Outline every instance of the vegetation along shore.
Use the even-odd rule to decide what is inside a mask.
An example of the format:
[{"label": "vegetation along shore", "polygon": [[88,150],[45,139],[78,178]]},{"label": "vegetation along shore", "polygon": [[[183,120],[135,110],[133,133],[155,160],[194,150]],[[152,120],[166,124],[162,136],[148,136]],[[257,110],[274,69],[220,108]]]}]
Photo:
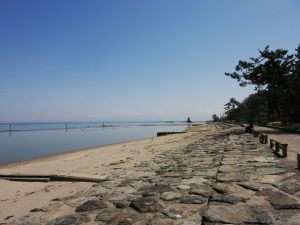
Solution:
[{"label": "vegetation along shore", "polygon": [[220,119],[215,113],[213,116],[213,121],[224,120],[228,120],[235,121],[239,123],[247,123],[250,121],[262,125],[269,125],[283,128],[288,131],[295,131],[300,130],[300,44],[293,54],[284,49],[269,50],[269,45],[259,52],[258,57],[251,57],[248,61],[240,60],[236,66],[234,72],[224,74],[238,81],[239,85],[243,87],[250,85],[254,87],[256,93],[250,95],[241,102],[237,101],[233,96],[224,106],[225,112]]}]

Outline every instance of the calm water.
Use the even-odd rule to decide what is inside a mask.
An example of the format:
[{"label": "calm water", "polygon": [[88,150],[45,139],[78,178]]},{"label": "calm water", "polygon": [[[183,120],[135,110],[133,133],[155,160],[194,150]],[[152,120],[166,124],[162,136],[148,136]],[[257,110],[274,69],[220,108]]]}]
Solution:
[{"label": "calm water", "polygon": [[157,132],[162,131],[181,131],[185,129],[187,125],[186,123],[178,122],[105,122],[104,124],[101,122],[88,122],[86,123],[68,123],[66,128],[66,123],[24,123],[12,124],[11,132],[9,132],[10,128],[10,124],[0,124],[0,164],[5,164],[61,153],[98,146],[146,138],[155,137]]}]

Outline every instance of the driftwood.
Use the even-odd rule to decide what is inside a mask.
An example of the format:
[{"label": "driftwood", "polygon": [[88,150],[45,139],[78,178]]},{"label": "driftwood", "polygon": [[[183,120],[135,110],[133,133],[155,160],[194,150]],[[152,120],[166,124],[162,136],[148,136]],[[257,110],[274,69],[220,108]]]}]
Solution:
[{"label": "driftwood", "polygon": [[33,182],[49,182],[50,180],[50,178],[45,178],[47,177],[42,178],[26,177],[0,177],[0,179],[3,179],[12,181]]},{"label": "driftwood", "polygon": [[185,133],[187,132],[157,132],[157,136],[163,136],[173,134],[178,134]]},{"label": "driftwood", "polygon": [[63,175],[38,175],[32,174],[34,175],[16,174],[8,175],[0,174],[0,179],[2,179],[14,181],[36,182],[43,182],[56,181],[75,182],[92,182],[96,183],[106,181],[107,179],[94,178],[86,177],[69,176]]}]

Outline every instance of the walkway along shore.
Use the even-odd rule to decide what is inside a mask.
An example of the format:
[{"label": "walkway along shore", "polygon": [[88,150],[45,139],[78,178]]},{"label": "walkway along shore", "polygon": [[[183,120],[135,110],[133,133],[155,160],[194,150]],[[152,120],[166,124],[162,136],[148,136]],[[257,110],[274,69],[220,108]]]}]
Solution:
[{"label": "walkway along shore", "polygon": [[[256,224],[293,225],[300,224],[300,176],[298,170],[288,168],[277,158],[273,154],[269,147],[260,143],[252,134],[245,134],[243,128],[236,126],[227,127],[211,124],[208,125],[190,128],[187,134],[175,134],[174,138],[184,137],[189,140],[189,144],[180,147],[159,152],[146,160],[136,162],[133,167],[115,171],[102,182],[96,183],[66,197],[52,199],[49,205],[38,208],[33,207],[30,214],[18,218],[6,218],[8,224],[44,224],[51,225],[74,224],[147,225],[185,225]],[[92,164],[88,166],[96,166]]]}]

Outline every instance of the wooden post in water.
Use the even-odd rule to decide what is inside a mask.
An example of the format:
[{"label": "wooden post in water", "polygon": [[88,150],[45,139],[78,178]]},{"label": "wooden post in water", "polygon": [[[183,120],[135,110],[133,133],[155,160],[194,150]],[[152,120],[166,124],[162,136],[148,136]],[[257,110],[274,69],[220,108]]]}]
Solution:
[{"label": "wooden post in water", "polygon": [[12,126],[12,124],[10,123],[9,136],[11,136]]},{"label": "wooden post in water", "polygon": [[297,154],[297,167],[300,171],[300,154]]},{"label": "wooden post in water", "polygon": [[67,134],[68,127],[66,122],[66,132]]}]

